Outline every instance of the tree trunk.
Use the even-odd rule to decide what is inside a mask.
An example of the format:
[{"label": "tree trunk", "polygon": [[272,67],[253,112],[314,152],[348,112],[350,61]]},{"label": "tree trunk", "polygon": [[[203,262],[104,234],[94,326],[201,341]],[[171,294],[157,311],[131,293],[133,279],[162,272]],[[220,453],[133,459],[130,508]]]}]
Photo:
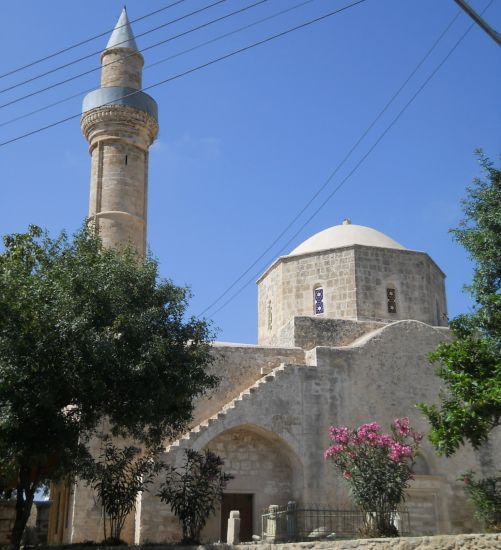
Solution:
[{"label": "tree trunk", "polygon": [[19,474],[19,481],[16,489],[17,493],[16,502],[16,515],[14,525],[11,534],[10,548],[13,550],[19,550],[22,541],[22,537],[28,520],[30,515],[37,483],[30,483],[30,470],[21,466]]}]

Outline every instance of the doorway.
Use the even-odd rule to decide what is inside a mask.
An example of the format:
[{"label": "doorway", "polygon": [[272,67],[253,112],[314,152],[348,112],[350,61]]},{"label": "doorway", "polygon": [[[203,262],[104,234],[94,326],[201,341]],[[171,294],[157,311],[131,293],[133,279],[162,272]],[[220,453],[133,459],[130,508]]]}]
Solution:
[{"label": "doorway", "polygon": [[233,493],[224,493],[221,505],[221,541],[226,543],[227,531],[227,527],[230,511],[237,510],[239,511],[241,520],[240,525],[240,542],[247,542],[252,541],[253,527],[253,494]]}]

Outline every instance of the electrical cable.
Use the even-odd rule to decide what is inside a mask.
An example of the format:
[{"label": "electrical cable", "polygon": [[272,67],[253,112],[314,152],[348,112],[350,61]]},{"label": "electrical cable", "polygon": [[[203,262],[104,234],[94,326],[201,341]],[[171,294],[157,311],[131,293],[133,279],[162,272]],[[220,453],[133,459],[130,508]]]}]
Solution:
[{"label": "electrical cable", "polygon": [[199,314],[199,317],[203,315],[208,311],[230,292],[251,270],[280,240],[302,215],[327,186],[371,130],[397,98],[409,82],[421,67],[438,45],[461,14],[458,11],[439,36],[418,63],[376,116],[349,150],[348,152],[315,193],[273,241],[233,283]]},{"label": "electrical cable", "polygon": [[[87,59],[92,58],[103,53],[102,49],[98,50],[49,70],[45,72],[0,90],[0,94],[16,88],[68,67]],[[217,0],[214,2],[204,7],[167,22],[158,26],[136,35],[135,38],[141,37],[176,23],[187,18],[200,13],[217,5],[225,2],[229,0]],[[128,39],[114,44],[114,48],[128,42]],[[95,70],[99,70],[98,66]],[[126,59],[130,56],[121,59]],[[62,81],[64,84],[66,81]]]},{"label": "electrical cable", "polygon": [[[317,0],[306,0],[285,9],[228,32],[184,50],[144,66],[143,71],[145,71],[166,62],[196,50],[200,48],[238,33],[253,27],[311,3]],[[52,103],[46,105],[24,114],[0,123],[0,127],[2,127],[33,115],[93,91],[96,87],[92,87]]]},{"label": "electrical cable", "polygon": [[[282,253],[320,211],[333,197],[342,187],[346,181],[350,178],[368,157],[417,97],[420,93],[432,79],[475,25],[473,22],[460,37],[442,60],[426,79],[409,100],[380,135],[370,148],[362,157],[348,174],[327,197],[313,213],[302,225],[299,229],[285,244],[278,252],[278,257]],[[264,271],[269,264],[268,263],[257,272],[225,302],[210,315],[214,316],[232,301]],[[491,0],[484,10],[488,9],[494,0]]]},{"label": "electrical cable", "polygon": [[[122,25],[105,31],[94,36],[69,46],[40,58],[22,66],[18,67],[0,75],[0,79],[4,78],[28,68],[66,52],[97,39],[108,35],[116,29],[114,28],[121,28],[126,25]],[[129,21],[130,24],[137,22],[157,14],[186,1],[187,0],[176,0],[176,1],[163,7],[148,13],[144,15]]]},{"label": "electrical cable", "polygon": [[[256,6],[270,0],[260,0],[255,3],[200,25],[144,48],[133,52],[123,57],[100,65],[91,69],[84,71],[73,76],[32,92],[0,105],[1,109],[62,85],[97,71],[101,70],[105,67],[117,63],[122,62],[135,55],[149,50],[181,37],[201,29]],[[196,13],[199,13],[204,10],[229,0],[218,0],[201,9],[186,15],[161,26],[165,26],[186,18]],[[102,53],[102,49],[100,51],[81,58],[82,59]],[[66,64],[70,66],[73,62]],[[150,31],[156,30],[161,27]]]},{"label": "electrical cable", "polygon": [[[368,0],[358,0],[343,7],[318,17],[310,20],[281,32],[268,37],[241,48],[175,75],[138,90],[122,96],[102,105],[101,107],[112,104],[118,100],[133,96],[144,91],[149,90],[173,81],[219,62],[230,58],[281,37],[326,19],[354,7],[367,1]],[[47,125],[25,133],[0,143],[0,147],[2,147],[30,136],[44,131],[81,116],[83,114],[79,112]]]}]

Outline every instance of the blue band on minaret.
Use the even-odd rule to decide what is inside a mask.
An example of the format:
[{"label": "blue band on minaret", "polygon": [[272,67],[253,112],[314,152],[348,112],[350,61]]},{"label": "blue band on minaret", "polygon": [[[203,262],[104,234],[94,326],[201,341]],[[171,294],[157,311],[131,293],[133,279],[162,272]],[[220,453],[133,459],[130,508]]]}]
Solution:
[{"label": "blue band on minaret", "polygon": [[158,110],[156,101],[152,97],[145,93],[131,88],[119,87],[103,87],[95,90],[87,94],[84,99],[82,109],[83,113],[90,110],[103,106],[112,105],[117,105],[128,106],[147,113],[158,122]]}]

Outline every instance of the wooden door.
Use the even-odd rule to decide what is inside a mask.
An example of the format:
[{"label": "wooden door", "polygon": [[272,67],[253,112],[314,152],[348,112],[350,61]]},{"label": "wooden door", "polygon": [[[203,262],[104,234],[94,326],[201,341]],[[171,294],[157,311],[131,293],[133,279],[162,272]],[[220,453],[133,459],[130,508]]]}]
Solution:
[{"label": "wooden door", "polygon": [[240,542],[247,542],[252,541],[253,527],[253,494],[229,493],[224,493],[221,506],[221,541],[226,543],[227,531],[227,525],[230,511],[237,510],[239,511],[241,520],[240,525]]}]

